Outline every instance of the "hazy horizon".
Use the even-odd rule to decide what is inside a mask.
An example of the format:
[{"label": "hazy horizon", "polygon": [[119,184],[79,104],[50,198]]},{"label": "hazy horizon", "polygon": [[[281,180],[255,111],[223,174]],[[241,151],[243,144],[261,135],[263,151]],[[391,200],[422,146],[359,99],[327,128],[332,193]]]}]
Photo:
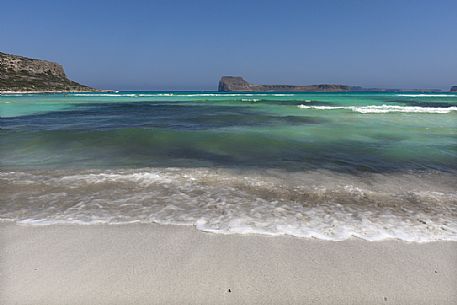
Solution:
[{"label": "hazy horizon", "polygon": [[280,3],[269,1],[231,1],[229,5],[210,1],[195,1],[191,3],[183,1],[139,1],[126,3],[80,1],[76,3],[42,2],[25,1],[20,3],[4,3],[0,32],[3,42],[0,51],[28,57],[50,60],[62,64],[68,76],[77,82],[102,89],[125,90],[216,90],[219,78],[224,75],[240,75],[253,84],[286,84],[299,85],[329,83],[378,88],[433,89],[449,90],[450,86],[457,85],[457,40],[453,39],[457,25],[457,1],[415,1],[413,6],[410,1],[323,1],[316,3],[309,1],[284,1]]}]

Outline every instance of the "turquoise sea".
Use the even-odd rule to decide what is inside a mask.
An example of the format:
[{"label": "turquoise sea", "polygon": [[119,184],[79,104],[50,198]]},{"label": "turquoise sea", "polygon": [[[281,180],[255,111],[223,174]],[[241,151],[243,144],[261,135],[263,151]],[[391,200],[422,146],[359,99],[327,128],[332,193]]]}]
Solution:
[{"label": "turquoise sea", "polygon": [[112,93],[22,94],[0,96],[0,220],[27,224],[122,224],[131,222],[194,225],[201,230],[227,234],[232,233],[286,234],[294,236],[336,240],[358,237],[368,240],[395,238],[412,241],[457,240],[457,94],[447,93],[369,92],[343,93],[258,93],[180,92],[116,92]]}]

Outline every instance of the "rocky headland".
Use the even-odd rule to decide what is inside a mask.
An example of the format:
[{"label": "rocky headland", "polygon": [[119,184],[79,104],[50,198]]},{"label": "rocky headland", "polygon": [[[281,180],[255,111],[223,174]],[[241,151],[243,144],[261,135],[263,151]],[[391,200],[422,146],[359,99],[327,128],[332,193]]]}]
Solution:
[{"label": "rocky headland", "polygon": [[[223,92],[239,91],[240,92],[362,92],[425,92],[439,92],[442,90],[436,89],[403,89],[381,88],[366,88],[359,86],[352,86],[337,84],[302,85],[297,86],[293,85],[262,85],[252,84],[248,82],[240,76],[224,76],[219,80],[218,91]],[[450,91],[457,90],[457,86],[455,86]]]},{"label": "rocky headland", "polygon": [[457,86],[452,86],[450,90],[452,92],[457,92]]},{"label": "rocky headland", "polygon": [[0,92],[44,92],[97,91],[96,89],[80,84],[67,78],[63,68],[60,64],[44,60],[34,59],[16,55],[8,54],[0,52]]},{"label": "rocky headland", "polygon": [[223,76],[219,82],[218,90],[222,92],[239,91],[264,92],[308,92],[336,92],[351,91],[353,87],[344,85],[330,84],[308,85],[304,86],[282,85],[262,85],[252,84],[248,82],[239,76]]}]

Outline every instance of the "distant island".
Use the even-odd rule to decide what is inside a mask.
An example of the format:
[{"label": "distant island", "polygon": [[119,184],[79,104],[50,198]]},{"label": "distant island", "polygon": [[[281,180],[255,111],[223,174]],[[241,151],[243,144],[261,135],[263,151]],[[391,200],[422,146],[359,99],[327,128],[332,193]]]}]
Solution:
[{"label": "distant island", "polygon": [[[352,86],[337,84],[302,85],[297,86],[295,85],[262,85],[252,84],[246,81],[243,77],[237,76],[222,76],[219,82],[218,89],[219,92],[231,92],[235,91],[242,92],[339,92],[382,91],[392,91],[397,92],[406,91],[429,92],[439,92],[442,90],[436,89],[395,89],[373,88],[364,88],[360,86]],[[457,91],[457,86],[453,86],[451,91]]]},{"label": "distant island", "polygon": [[99,90],[78,83],[67,78],[63,68],[60,64],[44,60],[34,59],[16,55],[8,54],[0,52],[0,92],[58,92],[83,91],[90,92]]},{"label": "distant island", "polygon": [[450,90],[452,92],[457,92],[457,86],[452,86]]},{"label": "distant island", "polygon": [[319,91],[332,92],[351,91],[352,87],[344,85],[329,84],[311,85],[304,86],[282,85],[260,85],[252,84],[248,82],[239,76],[223,76],[220,80],[218,88],[219,92],[241,91],[245,91],[258,92],[267,91],[271,92],[273,91],[282,92],[280,91],[286,92],[290,91],[297,92],[317,92]]}]

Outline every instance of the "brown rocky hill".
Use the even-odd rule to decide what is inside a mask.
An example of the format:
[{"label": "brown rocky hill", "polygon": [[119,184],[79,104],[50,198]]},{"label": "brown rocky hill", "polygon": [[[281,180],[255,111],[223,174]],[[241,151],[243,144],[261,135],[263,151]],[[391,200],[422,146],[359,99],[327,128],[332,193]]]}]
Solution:
[{"label": "brown rocky hill", "polygon": [[222,92],[237,91],[245,91],[260,92],[264,91],[273,92],[287,92],[291,91],[298,92],[333,92],[350,91],[354,88],[350,86],[330,84],[310,85],[303,86],[281,85],[258,85],[249,83],[241,77],[237,76],[223,76],[219,82],[218,90]]},{"label": "brown rocky hill", "polygon": [[96,89],[82,85],[67,78],[62,66],[56,63],[44,60],[34,59],[21,56],[13,55],[0,52],[0,91],[87,91],[96,91]]}]

